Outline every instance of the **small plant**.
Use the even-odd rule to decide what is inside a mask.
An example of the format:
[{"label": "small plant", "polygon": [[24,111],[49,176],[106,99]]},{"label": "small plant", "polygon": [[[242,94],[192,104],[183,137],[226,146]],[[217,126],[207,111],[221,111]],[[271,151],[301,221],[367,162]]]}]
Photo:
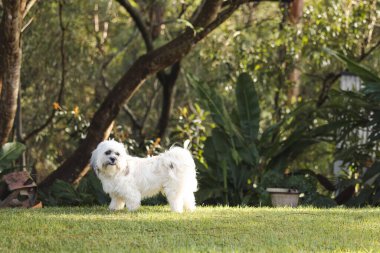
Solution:
[{"label": "small plant", "polygon": [[207,137],[206,128],[208,126],[205,122],[209,112],[202,110],[200,106],[196,102],[194,105],[194,110],[190,110],[190,108],[186,107],[178,108],[178,112],[179,114],[178,118],[178,122],[174,130],[171,135],[170,139],[176,143],[184,143],[187,139],[190,145],[190,149],[195,159],[197,159],[200,163],[204,164],[205,163],[203,155],[204,149],[204,145]]},{"label": "small plant", "polygon": [[39,192],[40,198],[45,206],[67,206],[100,205],[108,204],[110,200],[109,196],[104,193],[100,181],[92,170],[87,173],[87,174],[80,182],[79,184],[75,186],[71,184],[64,181],[58,180],[48,189],[48,192]]},{"label": "small plant", "polygon": [[24,144],[16,142],[11,142],[3,145],[0,149],[0,175],[9,172],[13,170],[18,167],[14,167],[14,161],[19,158],[26,148]]},{"label": "small plant", "polygon": [[74,106],[71,110],[60,104],[56,102],[53,103],[53,108],[55,111],[56,116],[53,120],[57,128],[63,128],[66,134],[72,137],[79,137],[83,140],[86,136],[87,128],[89,127],[90,123],[80,111],[79,106]]}]

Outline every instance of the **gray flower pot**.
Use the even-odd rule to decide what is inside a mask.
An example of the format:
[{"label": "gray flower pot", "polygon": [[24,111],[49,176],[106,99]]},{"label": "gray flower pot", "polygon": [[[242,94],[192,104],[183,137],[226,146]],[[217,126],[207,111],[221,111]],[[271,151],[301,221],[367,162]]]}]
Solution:
[{"label": "gray flower pot", "polygon": [[267,188],[267,191],[270,192],[272,205],[275,207],[286,207],[284,206],[293,207],[297,207],[299,200],[299,191],[294,189],[282,188]]}]

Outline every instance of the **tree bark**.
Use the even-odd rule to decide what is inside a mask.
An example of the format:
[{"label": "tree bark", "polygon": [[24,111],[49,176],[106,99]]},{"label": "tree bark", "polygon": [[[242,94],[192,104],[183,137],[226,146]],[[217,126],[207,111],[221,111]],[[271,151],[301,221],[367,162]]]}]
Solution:
[{"label": "tree bark", "polygon": [[86,138],[82,141],[72,155],[55,171],[42,182],[39,186],[43,189],[51,185],[57,178],[69,182],[77,182],[88,170],[88,164],[91,153],[102,140],[107,136],[106,132],[110,129],[112,123],[118,114],[124,103],[128,101],[143,83],[146,78],[175,63],[186,55],[196,43],[205,37],[212,31],[232,15],[232,13],[245,1],[238,1],[231,3],[231,5],[219,13],[222,4],[222,0],[206,0],[203,4],[198,16],[194,23],[194,29],[188,28],[180,35],[170,42],[138,58],[132,66],[127,71],[110,92],[94,115],[90,124]]},{"label": "tree bark", "polygon": [[178,62],[173,65],[169,74],[164,73],[166,72],[161,71],[158,73],[158,77],[163,88],[163,97],[160,117],[157,126],[157,137],[162,139],[166,132],[168,125],[173,105],[173,95],[174,87],[180,71],[180,63]]},{"label": "tree bark", "polygon": [[0,96],[0,146],[7,142],[12,129],[17,109],[17,100],[20,83],[20,74],[22,53],[21,48],[21,34],[23,15],[23,10],[25,9],[26,1],[24,0],[3,0],[3,14],[0,26]]}]

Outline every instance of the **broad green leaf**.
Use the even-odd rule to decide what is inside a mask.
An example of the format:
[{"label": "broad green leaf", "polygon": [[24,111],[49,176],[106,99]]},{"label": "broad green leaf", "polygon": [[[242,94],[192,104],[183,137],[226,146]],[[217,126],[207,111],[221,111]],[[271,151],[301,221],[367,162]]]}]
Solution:
[{"label": "broad green leaf", "polygon": [[209,166],[213,166],[215,161],[217,160],[217,157],[216,152],[212,138],[213,137],[208,137],[205,142],[204,147],[204,157],[206,161]]},{"label": "broad green leaf", "polygon": [[245,73],[241,73],[238,78],[236,89],[236,98],[238,110],[240,121],[240,125],[242,132],[243,136],[251,142],[257,139],[259,129],[260,117],[260,108],[257,94],[255,89],[254,84],[249,74]]},{"label": "broad green leaf", "polygon": [[7,143],[3,145],[0,149],[0,166],[2,165],[6,165],[18,158],[25,150],[26,148],[24,144],[16,142],[10,142],[12,143]]},{"label": "broad green leaf", "polygon": [[238,149],[239,154],[243,161],[252,166],[256,166],[258,162],[259,158],[259,154],[255,143],[252,143],[248,146],[246,146]]},{"label": "broad green leaf", "polygon": [[224,157],[231,155],[230,150],[231,152],[231,146],[228,141],[228,136],[219,128],[214,128],[212,131],[212,139],[215,151],[217,152],[217,155]]},{"label": "broad green leaf", "polygon": [[369,82],[364,84],[364,88],[362,90],[365,95],[369,98],[377,102],[380,102],[380,83],[373,83]]},{"label": "broad green leaf", "polygon": [[358,76],[365,82],[374,82],[379,84],[380,86],[380,78],[371,70],[363,65],[352,60],[342,54],[328,48],[325,48],[325,51],[329,54],[333,56],[342,62],[345,63],[349,71]]},{"label": "broad green leaf", "polygon": [[201,84],[197,81],[193,82],[191,82],[196,90],[201,100],[200,102],[209,109],[210,112],[213,120],[216,124],[222,127],[226,124],[224,118],[224,106],[223,102],[221,98],[216,92]]},{"label": "broad green leaf", "polygon": [[199,80],[197,80],[193,77],[190,76],[192,86],[196,89],[199,96],[203,105],[207,107],[211,114],[213,121],[231,137],[235,136],[242,140],[243,138],[239,130],[233,122],[230,115],[225,106],[222,97],[214,90],[206,86],[201,84]]}]

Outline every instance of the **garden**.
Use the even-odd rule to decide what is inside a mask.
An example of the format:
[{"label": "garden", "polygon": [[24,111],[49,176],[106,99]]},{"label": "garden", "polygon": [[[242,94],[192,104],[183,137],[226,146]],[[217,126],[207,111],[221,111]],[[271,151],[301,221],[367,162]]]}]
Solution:
[{"label": "garden", "polygon": [[[339,0],[335,1],[281,0],[252,1],[244,0],[197,1],[131,0],[53,1],[31,0],[0,0],[0,251],[5,252],[147,252],[375,252],[380,251],[380,144],[380,3],[376,0]],[[188,149],[194,159],[198,184],[195,194],[196,211],[180,213],[171,212],[164,192],[142,200],[142,206],[136,211],[108,209],[113,195],[106,192],[98,169],[90,161],[95,149],[103,140],[115,140],[124,146],[129,156],[151,159],[176,146]]]}]

